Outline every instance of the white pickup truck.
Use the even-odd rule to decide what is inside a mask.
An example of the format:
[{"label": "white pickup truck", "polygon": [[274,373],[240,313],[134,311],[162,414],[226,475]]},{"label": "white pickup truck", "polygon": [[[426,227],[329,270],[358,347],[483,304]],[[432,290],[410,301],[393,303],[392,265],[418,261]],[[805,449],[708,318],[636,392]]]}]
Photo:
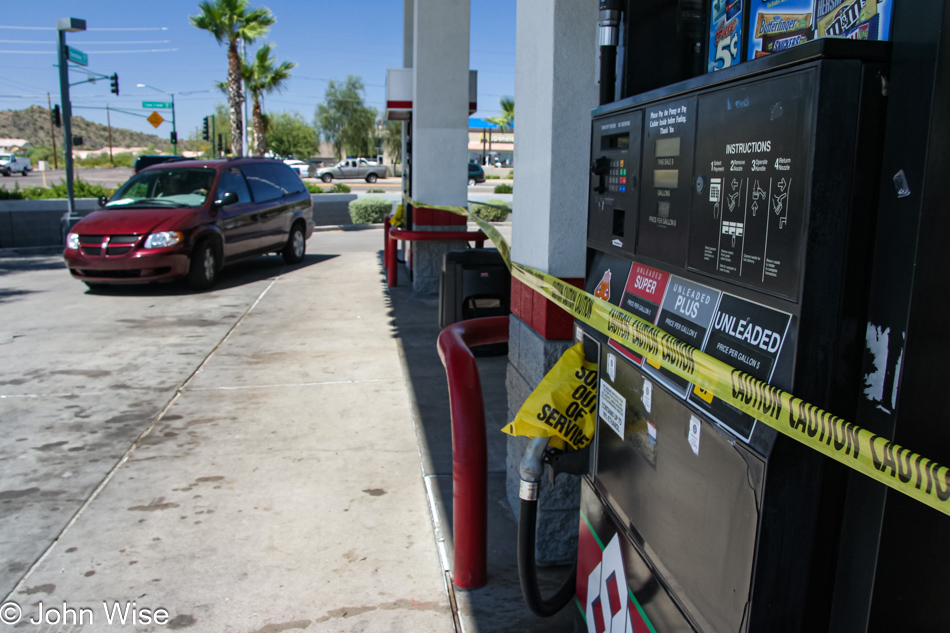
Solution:
[{"label": "white pickup truck", "polygon": [[4,176],[11,176],[13,172],[18,172],[25,176],[32,170],[31,163],[29,157],[10,153],[0,153],[0,172]]},{"label": "white pickup truck", "polygon": [[344,179],[361,178],[372,184],[379,178],[386,178],[386,165],[360,158],[348,158],[341,161],[332,167],[321,168],[316,170],[315,176],[327,184],[335,178]]}]

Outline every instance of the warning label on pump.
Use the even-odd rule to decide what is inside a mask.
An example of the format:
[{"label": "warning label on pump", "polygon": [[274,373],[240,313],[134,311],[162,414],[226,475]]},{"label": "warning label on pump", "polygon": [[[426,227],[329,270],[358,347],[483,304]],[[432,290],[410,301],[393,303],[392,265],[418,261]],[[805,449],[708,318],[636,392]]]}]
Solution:
[{"label": "warning label on pump", "polygon": [[624,427],[626,407],[626,399],[607,382],[601,379],[599,390],[599,417],[622,438],[624,438]]},{"label": "warning label on pump", "polygon": [[[496,229],[462,207],[423,205],[407,197],[409,204],[449,211],[467,217],[481,227],[505,255],[514,277],[592,328],[613,338],[655,365],[772,428],[820,453],[943,513],[950,515],[950,469],[908,449],[846,421],[707,353],[631,313],[583,291],[539,270],[509,261],[507,243]],[[758,349],[764,342],[766,353],[776,339],[765,335],[765,328],[774,334],[781,328],[755,324],[763,329],[760,339],[754,325],[750,341],[755,338]],[[543,430],[553,428],[546,415],[531,424]],[[586,372],[581,378],[589,391],[597,383],[596,372],[592,381]],[[588,444],[588,436],[579,439],[575,446]],[[504,427],[506,432],[514,432],[513,423]],[[518,433],[513,434],[548,435],[552,433]],[[738,339],[739,329],[729,328]]]}]

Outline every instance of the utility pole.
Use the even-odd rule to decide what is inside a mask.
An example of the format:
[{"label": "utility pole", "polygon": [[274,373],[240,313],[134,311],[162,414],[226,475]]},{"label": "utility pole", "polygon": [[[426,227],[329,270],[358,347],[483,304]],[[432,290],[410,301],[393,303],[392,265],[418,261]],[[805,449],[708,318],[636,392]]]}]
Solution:
[{"label": "utility pole", "polygon": [[55,131],[55,127],[53,119],[53,114],[50,93],[47,93],[48,99],[48,103],[50,118],[51,136],[53,151],[54,169],[58,169],[58,158],[56,148]]},{"label": "utility pole", "polygon": [[66,235],[74,222],[79,219],[75,213],[71,121],[71,106],[69,94],[69,82],[66,40],[65,36],[66,32],[86,31],[86,20],[71,18],[57,19],[56,26],[58,33],[58,57],[64,139],[64,146],[67,194],[67,214],[64,218],[64,229],[63,233],[64,243]]},{"label": "utility pole", "polygon": [[109,104],[106,105],[107,117],[108,131],[109,141],[110,163],[114,169],[115,166],[113,156],[113,146],[111,128],[111,118],[109,108]]}]

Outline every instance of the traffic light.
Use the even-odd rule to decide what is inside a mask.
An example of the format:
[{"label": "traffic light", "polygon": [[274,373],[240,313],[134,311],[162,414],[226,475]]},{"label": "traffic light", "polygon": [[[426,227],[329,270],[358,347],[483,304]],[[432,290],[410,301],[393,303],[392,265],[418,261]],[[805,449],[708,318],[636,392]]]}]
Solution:
[{"label": "traffic light", "polygon": [[204,140],[210,140],[209,125],[209,117],[207,116],[203,118],[202,139]]},{"label": "traffic light", "polygon": [[51,113],[52,119],[53,124],[57,127],[61,127],[62,123],[61,118],[61,113],[59,104],[53,106]]},{"label": "traffic light", "polygon": [[111,92],[118,96],[119,96],[119,82],[117,73],[114,73],[110,78]]},{"label": "traffic light", "polygon": [[173,130],[170,134],[170,141],[173,145],[177,144],[177,132]]}]

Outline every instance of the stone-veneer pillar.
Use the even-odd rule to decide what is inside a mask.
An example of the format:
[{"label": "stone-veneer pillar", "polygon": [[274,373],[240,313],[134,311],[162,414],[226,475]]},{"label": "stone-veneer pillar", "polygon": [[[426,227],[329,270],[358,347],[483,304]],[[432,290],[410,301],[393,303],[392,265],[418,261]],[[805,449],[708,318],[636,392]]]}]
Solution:
[{"label": "stone-veneer pillar", "polygon": [[[585,272],[587,207],[591,110],[597,106],[597,3],[572,0],[517,0],[515,100],[517,105],[515,159],[516,172],[512,236],[512,258],[582,287]],[[573,320],[565,311],[513,279],[507,384],[510,420],[514,418],[524,401],[573,341]],[[540,565],[572,561],[576,555],[579,503],[579,477],[560,475],[552,487],[546,476],[542,482],[538,518],[537,559]],[[508,438],[508,499],[516,516],[519,510],[519,465],[528,441],[524,438]]]},{"label": "stone-veneer pillar", "polygon": [[[412,120],[412,194],[417,201],[428,204],[466,206],[467,196],[470,0],[414,0],[413,61],[414,88]],[[412,243],[411,252],[414,291],[421,293],[437,293],[444,252],[467,247],[465,242],[431,242],[417,241]],[[413,230],[465,230],[466,221],[464,217],[441,211],[414,209],[413,214]]]}]

